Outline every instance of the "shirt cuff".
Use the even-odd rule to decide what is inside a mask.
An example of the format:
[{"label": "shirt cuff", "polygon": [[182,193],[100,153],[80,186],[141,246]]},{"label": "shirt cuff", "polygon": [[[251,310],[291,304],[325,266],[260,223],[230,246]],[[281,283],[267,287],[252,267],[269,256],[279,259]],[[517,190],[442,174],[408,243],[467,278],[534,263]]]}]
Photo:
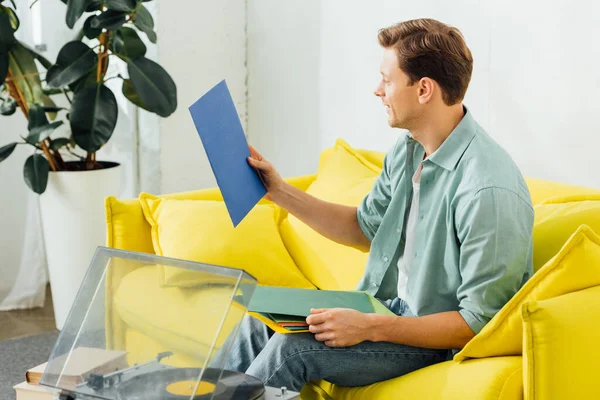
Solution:
[{"label": "shirt cuff", "polygon": [[479,315],[463,308],[459,310],[459,312],[465,321],[473,331],[476,335],[480,332],[487,323],[489,322]]}]

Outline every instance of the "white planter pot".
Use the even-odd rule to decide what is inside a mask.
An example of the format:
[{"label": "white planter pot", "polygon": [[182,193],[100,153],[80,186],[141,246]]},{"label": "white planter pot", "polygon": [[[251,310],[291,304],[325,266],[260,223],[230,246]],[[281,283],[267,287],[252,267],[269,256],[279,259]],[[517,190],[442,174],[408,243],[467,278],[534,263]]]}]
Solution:
[{"label": "white planter pot", "polygon": [[121,166],[112,162],[113,167],[98,170],[82,171],[68,171],[50,172],[47,188],[40,198],[41,214],[56,324],[57,329],[61,331],[96,248],[106,244],[106,223],[104,207],[104,201],[107,196],[119,195],[121,179]]}]

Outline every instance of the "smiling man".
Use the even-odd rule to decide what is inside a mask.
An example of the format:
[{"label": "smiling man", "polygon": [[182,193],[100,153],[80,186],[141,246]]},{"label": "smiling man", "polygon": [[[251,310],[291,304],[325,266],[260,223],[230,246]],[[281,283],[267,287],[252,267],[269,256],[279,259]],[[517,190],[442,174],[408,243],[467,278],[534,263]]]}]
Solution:
[{"label": "smiling man", "polygon": [[382,171],[371,191],[358,207],[343,206],[319,200],[287,184],[268,161],[252,148],[249,163],[261,172],[271,199],[323,235],[339,243],[369,251],[368,265],[357,289],[370,292],[387,305],[396,316],[365,314],[349,309],[314,309],[307,319],[311,333],[275,335],[259,322],[248,317],[244,320],[226,368],[245,372],[260,378],[267,384],[300,390],[307,381],[322,379],[344,386],[360,386],[396,377],[447,359],[452,350],[460,349],[492,318],[532,275],[532,238],[533,210],[528,189],[519,170],[507,153],[485,133],[462,102],[471,78],[473,59],[462,35],[457,29],[431,19],[405,21],[381,30],[378,37],[383,53],[380,70],[382,78],[374,93],[382,100],[391,127],[409,130],[386,155]]}]

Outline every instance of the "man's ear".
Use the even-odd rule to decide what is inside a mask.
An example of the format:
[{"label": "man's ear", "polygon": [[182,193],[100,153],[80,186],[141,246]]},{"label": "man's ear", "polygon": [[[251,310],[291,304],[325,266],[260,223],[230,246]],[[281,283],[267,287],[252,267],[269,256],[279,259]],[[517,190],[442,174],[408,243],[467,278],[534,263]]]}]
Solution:
[{"label": "man's ear", "polygon": [[434,93],[436,89],[435,81],[428,77],[424,77],[419,80],[418,84],[419,86],[418,90],[419,102],[421,104],[426,104],[430,102],[433,97]]}]

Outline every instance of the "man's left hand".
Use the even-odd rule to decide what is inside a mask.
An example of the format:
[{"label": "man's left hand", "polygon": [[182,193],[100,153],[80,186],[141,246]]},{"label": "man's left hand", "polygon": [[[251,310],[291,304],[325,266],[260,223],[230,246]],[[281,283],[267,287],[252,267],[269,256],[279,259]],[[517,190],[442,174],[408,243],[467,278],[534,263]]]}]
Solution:
[{"label": "man's left hand", "polygon": [[311,315],[307,317],[306,321],[309,326],[309,331],[315,335],[316,340],[320,341],[330,347],[346,347],[358,344],[368,339],[370,333],[371,327],[369,314],[362,313],[352,309],[336,308],[330,309],[311,309]]}]

